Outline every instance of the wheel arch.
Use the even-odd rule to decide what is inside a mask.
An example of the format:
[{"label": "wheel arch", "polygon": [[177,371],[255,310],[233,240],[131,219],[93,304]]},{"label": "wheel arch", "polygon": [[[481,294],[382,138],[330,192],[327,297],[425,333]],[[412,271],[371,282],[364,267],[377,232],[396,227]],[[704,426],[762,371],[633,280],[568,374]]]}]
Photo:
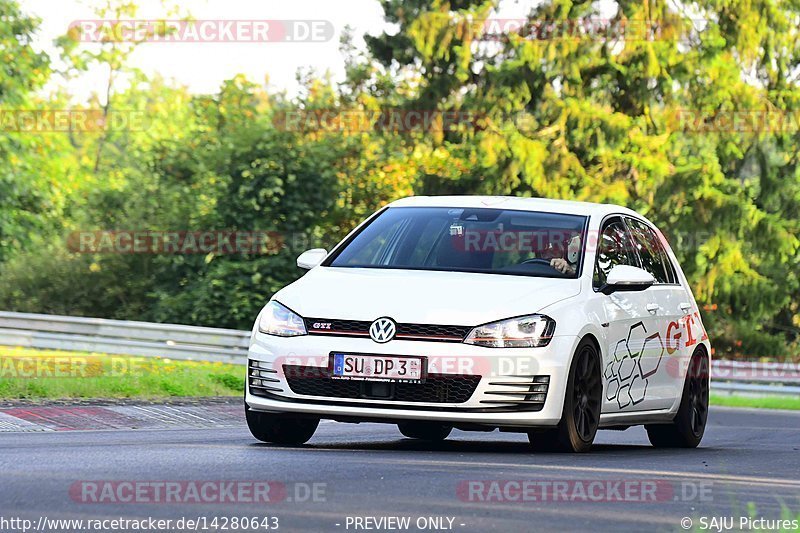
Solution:
[{"label": "wheel arch", "polygon": [[592,342],[597,350],[597,351],[602,363],[602,350],[599,341],[593,333],[589,332],[582,336],[578,344],[584,340],[588,340]]},{"label": "wheel arch", "polygon": [[691,362],[697,353],[700,352],[705,355],[708,366],[707,370],[708,374],[707,379],[710,387],[711,371],[711,361],[710,352],[708,348],[704,342],[700,342],[695,348],[692,353],[687,362],[685,375],[683,377],[683,386],[681,389],[681,398],[685,389],[686,381],[689,376],[689,367],[691,364]]},{"label": "wheel arch", "polygon": [[576,341],[573,347],[569,362],[570,366],[579,346],[583,341],[587,340],[592,343],[597,352],[599,367],[602,373],[603,368],[604,356],[603,346],[600,340],[600,332],[594,331],[593,328],[585,328],[580,334],[576,336]]},{"label": "wheel arch", "polygon": [[600,342],[595,334],[591,332],[586,332],[580,339],[576,347],[580,345],[585,340],[590,341],[594,346],[597,352],[596,356],[598,360],[598,367],[600,371],[600,378],[602,394],[605,395],[605,380],[603,379],[604,363],[604,358]]}]

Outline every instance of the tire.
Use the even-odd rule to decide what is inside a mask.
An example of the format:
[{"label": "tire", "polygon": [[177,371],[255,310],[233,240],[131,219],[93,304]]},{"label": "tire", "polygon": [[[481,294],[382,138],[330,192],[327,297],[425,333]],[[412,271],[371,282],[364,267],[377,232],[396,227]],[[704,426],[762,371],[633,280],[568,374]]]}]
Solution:
[{"label": "tire", "polygon": [[709,391],[709,359],[703,349],[697,349],[692,356],[684,384],[680,406],[674,420],[668,424],[645,425],[649,440],[653,446],[665,448],[694,448],[699,445],[703,437],[708,415]]},{"label": "tire", "polygon": [[415,422],[405,422],[397,424],[399,431],[405,436],[409,438],[431,441],[442,441],[446,439],[452,431],[452,427],[435,423],[414,421]]},{"label": "tire", "polygon": [[543,431],[528,432],[528,436],[532,447],[535,451],[548,451],[581,453],[590,451],[599,425],[602,401],[602,387],[599,352],[590,339],[583,339],[578,345],[569,371],[562,418],[555,428]]},{"label": "tire", "polygon": [[246,408],[246,419],[248,427],[253,437],[263,442],[287,445],[300,445],[306,443],[313,435],[319,424],[319,419],[299,418],[289,415],[266,413],[251,410]]}]

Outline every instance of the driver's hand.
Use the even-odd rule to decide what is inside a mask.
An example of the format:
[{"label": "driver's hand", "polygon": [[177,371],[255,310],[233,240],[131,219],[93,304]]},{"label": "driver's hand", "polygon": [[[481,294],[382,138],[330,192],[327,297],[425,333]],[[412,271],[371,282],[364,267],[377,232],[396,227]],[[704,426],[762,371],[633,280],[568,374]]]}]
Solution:
[{"label": "driver's hand", "polygon": [[563,258],[555,258],[550,261],[550,266],[558,271],[563,274],[574,274],[575,272],[574,268]]}]

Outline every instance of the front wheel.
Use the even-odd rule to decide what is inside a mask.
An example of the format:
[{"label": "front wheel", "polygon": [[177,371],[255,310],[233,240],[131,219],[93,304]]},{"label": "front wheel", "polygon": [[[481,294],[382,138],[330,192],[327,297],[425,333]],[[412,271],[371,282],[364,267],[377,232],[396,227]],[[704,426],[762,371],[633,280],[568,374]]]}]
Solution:
[{"label": "front wheel", "polygon": [[429,441],[441,441],[447,438],[452,431],[452,427],[430,422],[422,422],[416,421],[414,422],[404,422],[398,424],[399,431],[405,436],[411,438]]},{"label": "front wheel", "polygon": [[267,413],[255,411],[245,407],[247,425],[253,437],[263,442],[290,445],[298,445],[306,443],[313,435],[319,424],[319,419],[305,418],[297,418],[291,415]]},{"label": "front wheel", "polygon": [[647,434],[652,445],[656,447],[677,448],[694,448],[698,446],[703,437],[708,415],[709,393],[709,362],[708,358],[703,350],[697,349],[693,355],[688,368],[679,409],[674,420],[668,424],[660,424],[646,425]]},{"label": "front wheel", "polygon": [[577,348],[569,372],[562,419],[556,428],[544,431],[527,433],[531,444],[536,451],[585,452],[590,450],[599,425],[602,396],[602,385],[598,350],[589,339],[583,339]]}]

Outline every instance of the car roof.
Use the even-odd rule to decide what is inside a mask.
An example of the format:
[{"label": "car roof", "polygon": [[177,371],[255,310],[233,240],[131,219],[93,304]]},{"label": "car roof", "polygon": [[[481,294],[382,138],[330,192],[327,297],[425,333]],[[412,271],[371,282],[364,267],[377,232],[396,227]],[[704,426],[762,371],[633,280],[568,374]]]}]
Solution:
[{"label": "car roof", "polygon": [[607,204],[540,198],[536,198],[505,196],[413,196],[397,200],[389,204],[390,207],[444,207],[467,208],[494,208],[555,213],[562,213],[597,217],[601,218],[610,214],[626,214],[647,219],[631,209],[614,204]]}]

